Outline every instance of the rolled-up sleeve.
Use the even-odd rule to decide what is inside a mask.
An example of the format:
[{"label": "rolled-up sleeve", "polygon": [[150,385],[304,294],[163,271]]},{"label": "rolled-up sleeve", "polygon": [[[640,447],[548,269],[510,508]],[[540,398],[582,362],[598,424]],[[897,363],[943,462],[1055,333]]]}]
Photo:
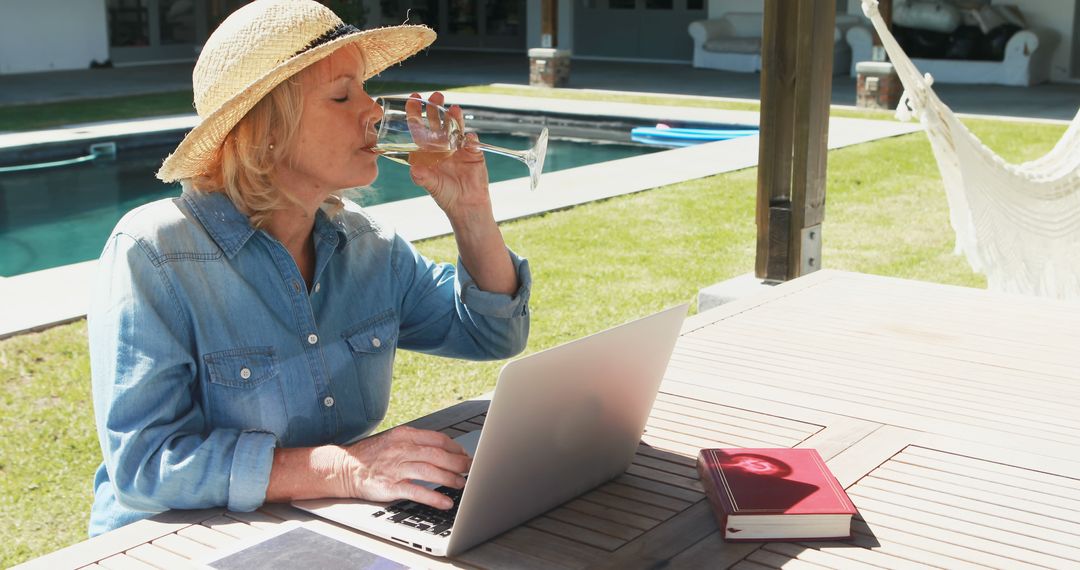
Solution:
[{"label": "rolled-up sleeve", "polygon": [[525,349],[529,332],[530,313],[528,305],[532,284],[529,262],[508,249],[507,251],[517,273],[518,287],[513,296],[481,290],[458,259],[458,264],[434,263],[418,253],[414,247],[402,238],[396,237],[394,255],[395,273],[403,290],[399,347],[437,355],[477,360],[491,360],[511,357]]},{"label": "rolled-up sleeve", "polygon": [[148,245],[120,233],[109,241],[100,261],[98,283],[88,318],[93,393],[97,430],[104,458],[104,465],[118,505],[141,513],[226,506],[237,511],[252,511],[264,502],[276,439],[274,434],[210,428],[199,403],[194,344],[190,318],[180,307],[166,271]]}]

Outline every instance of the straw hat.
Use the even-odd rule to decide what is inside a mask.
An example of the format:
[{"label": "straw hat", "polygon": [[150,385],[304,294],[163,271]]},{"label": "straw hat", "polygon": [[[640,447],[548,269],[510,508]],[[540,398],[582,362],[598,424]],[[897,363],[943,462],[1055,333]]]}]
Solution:
[{"label": "straw hat", "polygon": [[239,9],[224,20],[208,39],[193,71],[194,104],[201,121],[166,159],[157,174],[158,179],[170,182],[202,174],[208,162],[237,122],[277,85],[306,67],[326,57],[345,44],[357,43],[363,51],[367,65],[366,79],[422,50],[434,41],[436,33],[426,26],[404,25],[362,31],[345,23],[328,8],[313,0],[257,0]]}]

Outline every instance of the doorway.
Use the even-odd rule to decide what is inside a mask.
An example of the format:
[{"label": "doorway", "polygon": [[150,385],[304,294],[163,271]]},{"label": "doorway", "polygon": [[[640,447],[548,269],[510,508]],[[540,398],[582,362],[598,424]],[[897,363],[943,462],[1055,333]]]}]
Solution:
[{"label": "doorway", "polygon": [[646,61],[691,62],[693,46],[687,30],[690,22],[707,17],[705,0],[576,0],[574,18],[574,57],[588,57]]},{"label": "doorway", "polygon": [[526,0],[381,0],[380,5],[384,23],[399,23],[424,24],[433,28],[440,38],[433,48],[471,49],[489,51],[524,51],[526,47]]},{"label": "doorway", "polygon": [[188,61],[194,61],[208,36],[226,16],[250,0],[106,0],[110,60],[116,65]]}]

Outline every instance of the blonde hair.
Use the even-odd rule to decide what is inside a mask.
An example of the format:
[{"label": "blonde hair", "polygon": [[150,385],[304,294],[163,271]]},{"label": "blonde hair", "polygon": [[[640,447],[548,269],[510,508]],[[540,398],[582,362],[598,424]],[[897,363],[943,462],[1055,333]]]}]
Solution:
[{"label": "blonde hair", "polygon": [[[254,228],[265,228],[275,211],[300,203],[296,197],[277,186],[274,177],[276,166],[294,156],[291,152],[300,125],[304,103],[303,77],[316,66],[312,65],[283,81],[254,106],[232,129],[218,148],[203,174],[182,181],[183,188],[207,192],[224,192],[242,213],[248,216]],[[342,207],[339,191],[327,198],[330,216],[336,214]],[[363,52],[354,43],[342,49],[356,49],[362,62],[367,63]]]}]

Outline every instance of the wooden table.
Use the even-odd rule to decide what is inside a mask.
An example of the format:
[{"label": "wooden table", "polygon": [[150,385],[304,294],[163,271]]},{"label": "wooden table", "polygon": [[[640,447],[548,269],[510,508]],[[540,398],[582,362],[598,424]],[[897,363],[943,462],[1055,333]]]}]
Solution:
[{"label": "wooden table", "polygon": [[[832,271],[822,271],[687,320],[634,463],[624,475],[449,562],[453,566],[533,568],[654,567],[662,562],[685,568],[967,567],[1080,567],[1080,315],[1080,305],[999,295],[984,291]],[[853,543],[727,544],[721,540],[694,470],[695,452],[703,446],[814,447],[820,451],[859,509]],[[191,560],[272,529],[286,520],[306,520],[359,545],[416,567],[447,564],[317,520],[287,506],[275,505],[247,514],[218,510],[166,513],[32,561],[34,566],[128,568],[192,566]],[[487,401],[472,400],[421,419],[413,424],[455,434],[482,426]]]}]

